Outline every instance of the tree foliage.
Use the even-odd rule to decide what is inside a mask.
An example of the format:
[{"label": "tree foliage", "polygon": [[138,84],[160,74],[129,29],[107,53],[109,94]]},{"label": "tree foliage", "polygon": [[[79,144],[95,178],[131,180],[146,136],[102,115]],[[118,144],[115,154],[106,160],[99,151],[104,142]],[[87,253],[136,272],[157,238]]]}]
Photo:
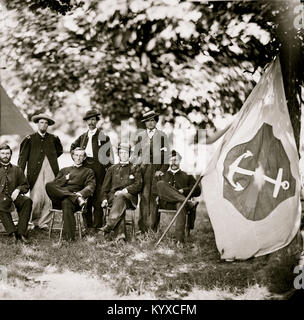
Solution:
[{"label": "tree foliage", "polygon": [[278,16],[283,16],[288,6],[288,2],[281,2],[279,6],[273,6],[273,2],[212,2],[206,3],[172,0],[94,0],[85,2],[32,0],[17,0],[7,3],[9,9],[15,10],[18,23],[14,29],[9,29],[3,37],[1,51],[7,54],[8,64],[12,65],[28,98],[26,102],[27,113],[31,114],[38,110],[49,110],[53,112],[67,108],[66,101],[72,95],[81,90],[88,90],[90,101],[90,106],[78,104],[79,111],[83,112],[91,106],[98,108],[104,117],[108,117],[113,124],[118,124],[121,120],[131,117],[137,120],[146,109],[152,108],[164,115],[165,120],[173,122],[177,115],[182,115],[201,128],[213,126],[215,118],[220,114],[228,113],[233,114],[239,109],[255,83],[254,78],[279,52],[280,44],[277,32]]}]

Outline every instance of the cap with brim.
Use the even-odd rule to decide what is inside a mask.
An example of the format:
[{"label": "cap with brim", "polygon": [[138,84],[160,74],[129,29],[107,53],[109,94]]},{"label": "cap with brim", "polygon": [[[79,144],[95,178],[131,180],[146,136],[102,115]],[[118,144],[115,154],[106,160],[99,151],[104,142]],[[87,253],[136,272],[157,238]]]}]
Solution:
[{"label": "cap with brim", "polygon": [[177,158],[182,159],[182,156],[180,155],[181,154],[176,151],[176,150],[172,150],[170,154],[169,153],[169,158],[174,157],[179,157]]},{"label": "cap with brim", "polygon": [[159,119],[159,114],[158,114],[153,111],[150,111],[144,114],[142,119],[141,122],[145,122],[151,119],[154,119],[157,123]]},{"label": "cap with brim", "polygon": [[119,152],[120,149],[125,150],[130,152],[132,147],[131,146],[130,144],[126,143],[120,143],[119,145],[118,143],[118,148],[117,148]]},{"label": "cap with brim", "polygon": [[34,115],[31,120],[35,123],[38,123],[39,120],[43,119],[48,121],[48,125],[50,126],[56,123],[55,122],[55,121],[48,116],[49,115],[43,114],[37,114],[39,115]]},{"label": "cap with brim", "polygon": [[88,110],[83,118],[83,120],[87,120],[93,117],[97,117],[100,116],[100,112],[99,112],[95,110],[89,110],[89,112]]}]

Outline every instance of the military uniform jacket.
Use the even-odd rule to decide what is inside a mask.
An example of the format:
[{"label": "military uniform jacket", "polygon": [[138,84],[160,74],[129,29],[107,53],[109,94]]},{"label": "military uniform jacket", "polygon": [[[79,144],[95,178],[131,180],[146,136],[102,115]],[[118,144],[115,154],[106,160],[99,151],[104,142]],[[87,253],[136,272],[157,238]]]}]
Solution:
[{"label": "military uniform jacket", "polygon": [[151,164],[155,165],[156,169],[164,172],[168,169],[168,165],[169,153],[170,152],[169,147],[168,139],[166,134],[160,130],[156,129],[156,130],[151,140],[148,135],[147,130],[144,130],[139,133],[136,138],[135,146],[132,158],[132,162],[134,162],[143,166],[148,165],[146,164]]},{"label": "military uniform jacket", "polygon": [[[109,136],[105,135],[98,127],[96,131],[96,132],[92,137],[92,143],[93,157],[95,161],[100,163],[105,169],[114,163],[114,159],[112,147]],[[70,150],[71,151],[75,149],[76,147],[80,147],[84,149],[86,149],[87,144],[89,139],[88,135],[88,131],[87,131],[76,139],[72,144]]]},{"label": "military uniform jacket", "polygon": [[130,163],[128,164],[116,164],[110,167],[107,172],[102,186],[101,197],[102,201],[107,199],[110,204],[113,201],[115,192],[126,188],[128,192],[126,195],[129,199],[135,208],[137,206],[138,198],[138,193],[141,192],[142,186],[142,176],[139,167],[136,165]]},{"label": "military uniform jacket", "polygon": [[[186,197],[190,192],[194,185],[196,181],[194,177],[181,170],[180,170],[174,174],[172,171],[168,170],[165,174],[158,179],[158,180],[162,180],[168,183],[173,187],[178,190],[183,189],[183,193],[182,194]],[[198,197],[201,193],[201,189],[199,185],[198,185],[192,194],[192,197]],[[161,200],[160,207],[163,208],[169,208],[170,204],[163,200]]]},{"label": "military uniform jacket", "polygon": [[46,132],[45,136],[43,138],[37,131],[36,133],[29,135],[25,137],[20,146],[20,150],[19,155],[18,164],[24,172],[27,163],[27,175],[28,181],[30,185],[30,189],[32,189],[37,179],[41,169],[43,162],[45,156],[47,156],[49,162],[52,170],[55,176],[58,174],[59,168],[57,159],[63,152],[62,144],[58,136]]},{"label": "military uniform jacket", "polygon": [[[9,162],[7,169],[0,163],[0,211],[13,211],[12,205],[13,201],[12,202],[11,196],[12,192],[16,189],[20,189],[20,194],[24,194],[28,192],[29,188],[29,185],[24,173],[20,167],[13,165]],[[8,182],[6,186],[6,172],[7,174],[7,180]]]},{"label": "military uniform jacket", "polygon": [[82,166],[78,167],[74,166],[70,166],[64,168],[60,170],[54,181],[54,183],[61,187],[67,187],[69,191],[73,192],[77,192],[81,193],[84,198],[88,198],[89,196],[93,195],[95,189],[96,183],[94,173],[92,169]]}]

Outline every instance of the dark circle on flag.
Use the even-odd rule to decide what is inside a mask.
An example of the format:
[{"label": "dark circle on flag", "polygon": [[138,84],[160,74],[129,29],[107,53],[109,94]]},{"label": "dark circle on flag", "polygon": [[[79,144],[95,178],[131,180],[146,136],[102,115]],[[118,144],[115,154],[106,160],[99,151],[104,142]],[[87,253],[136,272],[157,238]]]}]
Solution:
[{"label": "dark circle on flag", "polygon": [[264,219],[282,202],[295,195],[296,179],[292,176],[289,159],[280,140],[274,136],[272,126],[264,122],[255,136],[248,142],[233,147],[227,154],[224,163],[223,175],[224,179],[223,188],[223,194],[224,198],[231,202],[236,209],[248,220],[257,221]]}]

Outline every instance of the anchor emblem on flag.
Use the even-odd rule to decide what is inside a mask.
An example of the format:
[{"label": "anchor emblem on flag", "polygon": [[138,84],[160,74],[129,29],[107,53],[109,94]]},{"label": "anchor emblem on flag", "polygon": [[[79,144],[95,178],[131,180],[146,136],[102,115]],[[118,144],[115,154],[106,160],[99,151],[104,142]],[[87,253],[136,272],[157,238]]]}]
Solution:
[{"label": "anchor emblem on flag", "polygon": [[296,182],[291,172],[289,159],[280,140],[274,136],[272,126],[264,122],[254,137],[248,142],[234,146],[231,150],[227,152],[224,162],[223,178],[224,176],[223,191],[224,198],[230,201],[243,216],[250,220],[261,220],[268,216],[278,204],[294,195]]},{"label": "anchor emblem on flag", "polygon": [[[247,151],[238,157],[229,167],[229,171],[227,177],[227,178],[230,183],[234,188],[235,191],[241,191],[245,189],[242,186],[239,182],[235,183],[233,180],[233,177],[235,173],[239,173],[245,175],[252,176],[254,175],[256,171],[254,171],[246,169],[239,167],[239,164],[243,158],[253,157],[253,153],[249,150],[247,150]],[[282,181],[283,169],[284,168],[279,168],[278,173],[276,179],[274,179],[265,175],[263,175],[264,180],[274,185],[273,196],[275,198],[277,198],[280,188],[284,189],[282,190],[287,190],[290,186],[288,180]]]}]

